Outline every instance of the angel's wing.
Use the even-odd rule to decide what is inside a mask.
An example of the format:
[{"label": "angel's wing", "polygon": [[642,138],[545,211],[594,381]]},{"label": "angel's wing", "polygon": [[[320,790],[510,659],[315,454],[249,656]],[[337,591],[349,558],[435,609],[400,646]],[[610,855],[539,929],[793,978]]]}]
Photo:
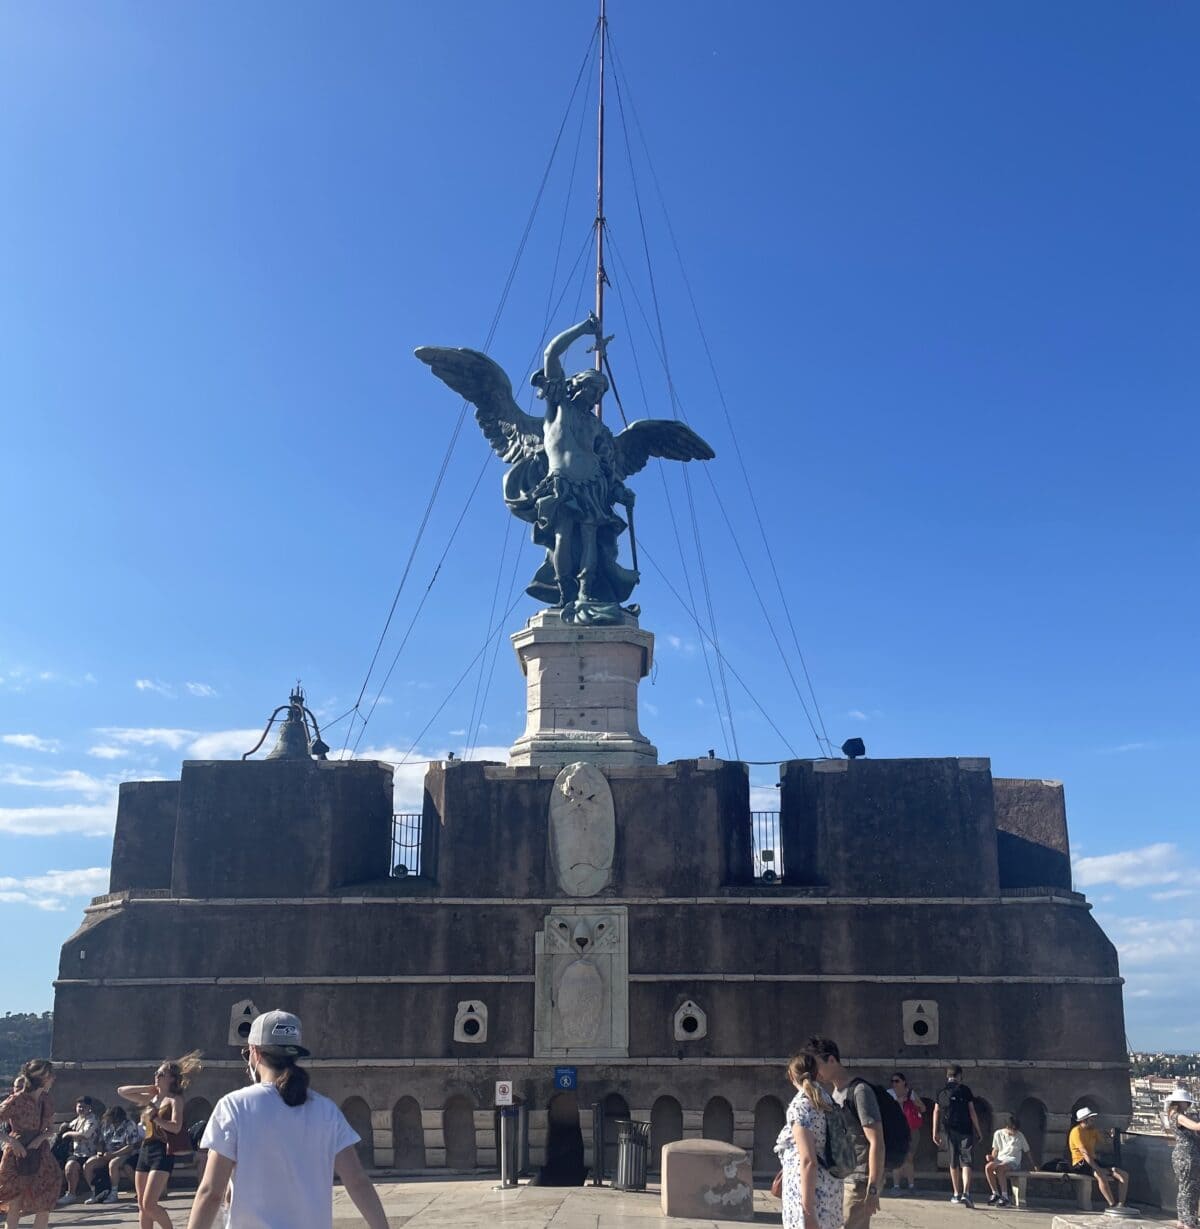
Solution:
[{"label": "angel's wing", "polygon": [[475,417],[493,450],[506,462],[511,463],[543,450],[543,420],[523,412],[513,399],[511,383],[502,368],[484,353],[464,348],[419,347],[414,352],[417,358],[428,365],[437,377],[475,406]]},{"label": "angel's wing", "polygon": [[715,454],[712,448],[689,427],[677,420],[640,420],[629,425],[614,438],[614,467],[620,479],[640,471],[651,456],[682,461],[714,459]]}]

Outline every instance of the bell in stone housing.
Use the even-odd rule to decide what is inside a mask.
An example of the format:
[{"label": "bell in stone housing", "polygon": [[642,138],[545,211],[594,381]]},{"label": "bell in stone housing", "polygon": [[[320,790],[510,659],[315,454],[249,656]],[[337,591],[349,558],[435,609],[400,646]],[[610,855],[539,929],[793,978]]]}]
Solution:
[{"label": "bell in stone housing", "polygon": [[309,735],[304,716],[302,695],[297,700],[297,693],[293,693],[286,718],[281,728],[277,744],[267,756],[267,760],[286,759],[311,759],[312,751]]}]

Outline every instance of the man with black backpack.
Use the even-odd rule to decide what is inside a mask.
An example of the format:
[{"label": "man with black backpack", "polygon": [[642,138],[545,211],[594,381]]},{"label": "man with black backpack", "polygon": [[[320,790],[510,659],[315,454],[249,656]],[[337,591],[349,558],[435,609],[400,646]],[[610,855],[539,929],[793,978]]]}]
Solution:
[{"label": "man with black backpack", "polygon": [[932,1133],[934,1144],[941,1149],[943,1126],[950,1156],[950,1174],[953,1191],[950,1202],[973,1208],[971,1185],[972,1147],[975,1141],[983,1137],[975,1107],[973,1094],[968,1086],[961,1082],[962,1068],[958,1065],[951,1065],[946,1072],[947,1084],[937,1096],[933,1112]]},{"label": "man with black backpack", "polygon": [[831,1090],[835,1107],[827,1122],[827,1136],[841,1135],[843,1125],[846,1137],[853,1150],[852,1168],[848,1165],[831,1171],[844,1178],[843,1211],[845,1229],[868,1229],[871,1217],[879,1208],[879,1192],[884,1178],[885,1142],[879,1100],[871,1085],[841,1066],[839,1047],[829,1038],[813,1037],[805,1049],[815,1057],[817,1081]]}]

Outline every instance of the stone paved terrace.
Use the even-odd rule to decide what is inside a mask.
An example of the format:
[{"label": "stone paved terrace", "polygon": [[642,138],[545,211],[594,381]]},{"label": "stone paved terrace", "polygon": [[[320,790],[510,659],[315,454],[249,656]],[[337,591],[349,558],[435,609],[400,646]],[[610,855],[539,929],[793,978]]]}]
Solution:
[{"label": "stone paved terrace", "polygon": [[[497,1225],[517,1229],[723,1229],[734,1222],[661,1217],[658,1188],[654,1185],[645,1193],[622,1193],[607,1187],[558,1188],[523,1185],[513,1191],[495,1191],[496,1178],[381,1180],[377,1184],[391,1227],[401,1229],[496,1229]],[[950,1205],[947,1195],[884,1198],[881,1214],[872,1220],[872,1229],[959,1229],[966,1220],[979,1229],[1018,1225],[1023,1229],[1113,1229],[1118,1225],[1164,1228],[1172,1219],[1155,1211],[1142,1219],[1117,1220],[1099,1215],[1082,1216],[1067,1204],[1036,1203],[1030,1210],[994,1209],[979,1203],[973,1211]],[[51,1226],[93,1226],[105,1229],[136,1229],[137,1217],[132,1195],[123,1192],[119,1204],[94,1207],[78,1205],[53,1213]],[[334,1205],[334,1229],[349,1229],[362,1223],[342,1188],[336,1189]],[[168,1196],[165,1204],[177,1229],[185,1228],[193,1192],[182,1188]],[[781,1225],[779,1203],[765,1191],[756,1191],[756,1225]]]}]

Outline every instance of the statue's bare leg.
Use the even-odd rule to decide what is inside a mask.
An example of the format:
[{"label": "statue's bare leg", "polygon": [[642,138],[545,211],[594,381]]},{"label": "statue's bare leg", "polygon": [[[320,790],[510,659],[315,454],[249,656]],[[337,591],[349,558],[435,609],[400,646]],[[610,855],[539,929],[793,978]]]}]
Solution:
[{"label": "statue's bare leg", "polygon": [[554,570],[560,593],[561,605],[565,606],[574,601],[578,595],[579,586],[574,567],[575,562],[572,539],[572,527],[565,531],[556,532],[552,558]]},{"label": "statue's bare leg", "polygon": [[579,595],[581,600],[592,600],[590,584],[595,572],[597,557],[596,525],[585,523],[580,525],[581,545],[579,575]]}]

